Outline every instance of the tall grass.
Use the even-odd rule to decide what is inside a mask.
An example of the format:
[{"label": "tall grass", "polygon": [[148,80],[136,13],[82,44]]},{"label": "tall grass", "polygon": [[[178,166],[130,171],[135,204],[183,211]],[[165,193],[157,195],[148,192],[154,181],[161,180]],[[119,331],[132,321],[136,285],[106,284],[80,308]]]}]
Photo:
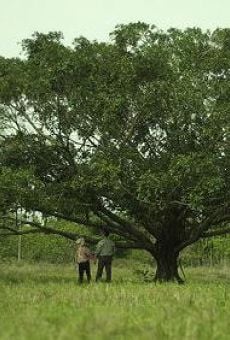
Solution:
[{"label": "tall grass", "polygon": [[34,339],[61,339],[161,339],[229,339],[230,327],[230,271],[228,267],[216,268],[192,268],[186,270],[187,284],[180,286],[176,284],[158,284],[143,282],[136,270],[138,264],[124,262],[115,262],[113,282],[109,284],[103,283],[93,283],[80,286],[76,283],[76,277],[73,266],[50,265],[44,264],[34,265],[0,264],[0,340],[11,339],[19,340]]}]

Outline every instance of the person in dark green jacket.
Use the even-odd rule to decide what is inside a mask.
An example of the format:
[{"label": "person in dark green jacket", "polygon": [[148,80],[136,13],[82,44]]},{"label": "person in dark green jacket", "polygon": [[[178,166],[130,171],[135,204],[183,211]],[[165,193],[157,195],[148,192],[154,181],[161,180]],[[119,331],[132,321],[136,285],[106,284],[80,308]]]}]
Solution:
[{"label": "person in dark green jacket", "polygon": [[109,233],[108,229],[103,231],[104,236],[102,240],[97,243],[95,255],[97,256],[98,260],[98,265],[96,277],[96,281],[100,280],[102,278],[103,270],[105,267],[106,275],[106,282],[111,282],[112,274],[112,262],[113,256],[115,252],[115,243],[111,240],[109,238]]}]

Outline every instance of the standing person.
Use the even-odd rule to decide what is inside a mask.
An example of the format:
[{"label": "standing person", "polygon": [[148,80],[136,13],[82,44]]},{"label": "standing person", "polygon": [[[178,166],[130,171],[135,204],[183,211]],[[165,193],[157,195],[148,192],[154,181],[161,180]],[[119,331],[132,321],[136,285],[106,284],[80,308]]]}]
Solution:
[{"label": "standing person", "polygon": [[113,241],[109,239],[109,231],[104,229],[103,234],[104,236],[102,240],[98,242],[96,249],[95,255],[97,256],[98,260],[98,267],[96,277],[96,281],[98,281],[102,276],[104,267],[105,267],[106,275],[106,282],[111,282],[112,270],[112,260],[115,250],[115,245]]},{"label": "standing person", "polygon": [[78,246],[75,255],[75,263],[78,263],[79,280],[78,280],[80,284],[83,282],[84,271],[86,273],[88,284],[91,280],[90,261],[90,260],[92,257],[92,255],[89,249],[86,247],[84,238],[81,238],[77,240],[76,243]]}]

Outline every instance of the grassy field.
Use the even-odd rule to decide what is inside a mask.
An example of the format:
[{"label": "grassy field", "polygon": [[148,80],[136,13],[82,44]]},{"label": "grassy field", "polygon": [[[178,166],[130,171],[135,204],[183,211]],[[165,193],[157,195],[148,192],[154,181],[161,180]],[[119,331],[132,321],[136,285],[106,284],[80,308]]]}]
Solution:
[{"label": "grassy field", "polygon": [[123,261],[115,261],[113,282],[110,284],[102,283],[77,286],[74,268],[70,266],[59,266],[44,264],[35,265],[21,264],[0,264],[0,339],[26,340],[31,339],[56,339],[149,339],[210,339],[230,339],[230,269],[226,267],[216,268],[196,268],[186,269],[187,284],[181,286],[174,284],[157,284],[144,282],[135,272],[136,264]]}]

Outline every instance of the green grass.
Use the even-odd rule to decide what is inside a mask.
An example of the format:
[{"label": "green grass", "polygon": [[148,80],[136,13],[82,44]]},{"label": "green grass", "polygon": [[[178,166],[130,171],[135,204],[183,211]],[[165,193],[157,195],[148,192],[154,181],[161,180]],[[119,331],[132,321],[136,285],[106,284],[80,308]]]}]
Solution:
[{"label": "green grass", "polygon": [[103,283],[77,286],[74,268],[69,266],[14,264],[9,265],[5,264],[0,264],[0,339],[26,340],[31,339],[52,339],[56,340],[67,339],[166,339],[195,339],[230,339],[230,271],[227,267],[217,268],[192,268],[186,270],[187,283],[181,286],[174,284],[158,284],[142,282],[133,269],[137,267],[134,263],[120,260],[115,262],[113,283],[109,284]]}]

